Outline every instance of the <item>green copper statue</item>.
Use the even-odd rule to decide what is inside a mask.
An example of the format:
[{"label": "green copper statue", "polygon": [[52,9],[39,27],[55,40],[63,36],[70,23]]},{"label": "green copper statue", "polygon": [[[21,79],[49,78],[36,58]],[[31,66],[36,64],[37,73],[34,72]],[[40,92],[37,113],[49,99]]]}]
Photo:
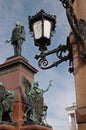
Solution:
[{"label": "green copper statue", "polygon": [[18,21],[16,24],[16,26],[12,31],[12,35],[11,39],[7,40],[6,43],[12,42],[10,43],[13,45],[14,49],[14,54],[15,56],[20,55],[21,55],[22,49],[22,45],[25,40],[25,30],[23,25],[22,27]]},{"label": "green copper statue", "polygon": [[[43,94],[48,91],[51,85],[51,80],[48,87],[46,90],[44,90],[40,88],[39,89],[39,85],[38,82],[34,82],[31,84],[23,75],[22,80],[22,82],[25,89],[26,96],[24,97],[23,97],[25,104],[26,112],[25,110],[24,118],[24,122],[27,124],[37,124],[49,126],[46,121],[46,118],[48,106],[44,103],[44,99]],[[27,103],[27,107],[26,105]]]},{"label": "green copper statue", "polygon": [[3,84],[0,84],[0,124],[4,124],[2,123],[7,124],[5,123],[11,124],[15,124],[15,122],[13,120],[13,109],[15,98],[15,92],[11,90],[5,90],[5,86],[4,88]]}]

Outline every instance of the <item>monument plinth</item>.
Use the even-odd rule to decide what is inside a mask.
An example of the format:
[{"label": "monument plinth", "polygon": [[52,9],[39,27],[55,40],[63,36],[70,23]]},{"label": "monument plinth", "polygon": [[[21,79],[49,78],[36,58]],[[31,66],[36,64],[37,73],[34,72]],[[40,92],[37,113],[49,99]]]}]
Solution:
[{"label": "monument plinth", "polygon": [[0,125],[0,130],[53,130],[50,128],[45,127],[38,125],[34,125],[24,126],[20,126],[16,125],[14,126],[3,124],[4,125]]}]

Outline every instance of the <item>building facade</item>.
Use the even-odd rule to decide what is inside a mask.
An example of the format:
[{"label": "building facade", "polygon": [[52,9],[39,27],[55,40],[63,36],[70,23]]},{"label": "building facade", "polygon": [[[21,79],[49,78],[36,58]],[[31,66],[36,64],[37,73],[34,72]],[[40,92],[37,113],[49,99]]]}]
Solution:
[{"label": "building facade", "polygon": [[77,104],[73,103],[74,104],[66,108],[66,110],[68,114],[69,126],[69,130],[78,130],[78,126],[76,120],[76,113],[75,115],[76,109],[76,105]]}]

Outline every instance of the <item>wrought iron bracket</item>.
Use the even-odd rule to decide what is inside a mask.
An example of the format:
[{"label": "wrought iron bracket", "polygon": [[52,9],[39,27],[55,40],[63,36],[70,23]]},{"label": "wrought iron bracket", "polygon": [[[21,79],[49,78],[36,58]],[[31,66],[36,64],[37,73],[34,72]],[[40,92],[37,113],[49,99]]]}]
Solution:
[{"label": "wrought iron bracket", "polygon": [[[73,68],[73,63],[72,52],[72,48],[69,41],[69,37],[68,36],[66,45],[59,45],[57,48],[50,51],[45,52],[41,52],[40,55],[36,55],[35,58],[37,61],[38,59],[38,66],[42,69],[49,69],[53,67],[56,67],[63,62],[69,61],[69,72],[72,73],[74,69]],[[55,63],[54,61],[53,64],[49,65],[48,60],[45,58],[49,55],[54,54],[55,53],[58,59]]]}]

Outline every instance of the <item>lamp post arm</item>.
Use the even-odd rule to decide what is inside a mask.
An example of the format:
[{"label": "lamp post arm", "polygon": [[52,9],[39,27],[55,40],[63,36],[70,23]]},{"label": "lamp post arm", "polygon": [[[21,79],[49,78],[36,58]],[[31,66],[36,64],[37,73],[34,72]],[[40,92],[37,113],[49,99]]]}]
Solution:
[{"label": "lamp post arm", "polygon": [[66,56],[61,59],[55,62],[52,63],[54,64],[48,65],[48,63],[47,59],[43,58],[45,59],[40,59],[38,62],[38,64],[40,68],[45,70],[48,69],[53,68],[51,67],[56,67],[63,62],[68,60],[68,57]]},{"label": "lamp post arm", "polygon": [[41,52],[40,55],[36,55],[35,58],[37,60],[42,57],[43,58],[44,58],[49,55],[52,54],[53,54],[59,51],[61,49],[58,47],[50,51],[45,52]]},{"label": "lamp post arm", "polygon": [[37,60],[40,58],[44,58],[49,55],[56,53],[56,54],[61,51],[65,51],[64,52],[69,48],[65,45],[59,45],[58,47],[50,51],[45,52],[41,52],[40,55],[36,55],[35,58]]},{"label": "lamp post arm", "polygon": [[[38,66],[42,69],[49,69],[53,67],[56,67],[60,64],[65,61],[68,61],[69,59],[69,66],[71,66],[72,64],[72,68],[69,68],[70,73],[73,72],[73,65],[72,63],[71,65],[72,61],[72,48],[69,42],[69,36],[67,39],[67,44],[65,45],[59,45],[57,48],[50,51],[45,52],[41,52],[40,54],[35,56],[35,59],[38,60]],[[48,65],[48,60],[45,58],[49,55],[54,54],[55,53],[57,57],[58,58],[56,62],[54,62],[50,65]]]}]

